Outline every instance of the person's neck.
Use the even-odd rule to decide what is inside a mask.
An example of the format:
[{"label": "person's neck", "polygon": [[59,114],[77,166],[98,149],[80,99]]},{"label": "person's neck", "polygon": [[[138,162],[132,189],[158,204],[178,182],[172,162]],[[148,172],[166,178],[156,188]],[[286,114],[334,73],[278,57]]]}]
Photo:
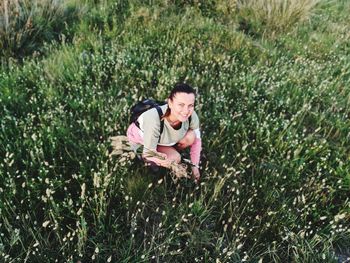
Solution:
[{"label": "person's neck", "polygon": [[170,114],[167,118],[167,121],[172,125],[176,125],[180,123],[181,122],[176,119],[177,118],[172,118],[172,117]]}]

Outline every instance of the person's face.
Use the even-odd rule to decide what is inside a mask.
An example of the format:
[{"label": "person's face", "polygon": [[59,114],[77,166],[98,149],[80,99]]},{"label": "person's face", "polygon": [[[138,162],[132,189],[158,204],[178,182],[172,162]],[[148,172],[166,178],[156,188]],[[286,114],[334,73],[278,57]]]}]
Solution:
[{"label": "person's face", "polygon": [[188,93],[179,92],[174,95],[173,100],[169,99],[168,102],[168,106],[170,107],[171,111],[171,117],[173,120],[177,120],[181,122],[185,121],[190,117],[194,110],[195,99],[195,95],[192,93],[188,94]]}]

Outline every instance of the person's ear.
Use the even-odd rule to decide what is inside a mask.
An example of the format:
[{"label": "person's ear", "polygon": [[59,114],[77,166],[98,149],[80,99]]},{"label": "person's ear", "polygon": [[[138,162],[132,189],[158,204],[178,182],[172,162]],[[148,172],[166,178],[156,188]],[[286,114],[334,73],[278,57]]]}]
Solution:
[{"label": "person's ear", "polygon": [[169,97],[167,100],[168,106],[170,109],[172,106],[172,101]]}]

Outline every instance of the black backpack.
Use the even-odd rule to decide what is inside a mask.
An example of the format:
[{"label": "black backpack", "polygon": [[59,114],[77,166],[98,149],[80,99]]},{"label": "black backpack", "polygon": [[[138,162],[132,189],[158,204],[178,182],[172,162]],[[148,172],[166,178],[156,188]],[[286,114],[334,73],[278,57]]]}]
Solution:
[{"label": "black backpack", "polygon": [[[131,114],[130,123],[135,123],[135,125],[139,128],[140,128],[139,124],[137,120],[140,115],[144,112],[153,108],[156,108],[157,111],[160,119],[160,134],[162,134],[164,127],[164,120],[162,120],[163,113],[160,107],[161,106],[167,104],[167,102],[165,101],[158,101],[151,99],[145,99],[141,101],[140,101],[133,106],[132,106],[131,110]],[[189,118],[189,125],[191,122],[191,115]]]},{"label": "black backpack", "polygon": [[145,99],[141,101],[140,101],[133,106],[132,106],[131,110],[131,114],[130,123],[135,123],[135,125],[140,129],[139,124],[137,120],[140,115],[144,112],[153,108],[156,108],[157,111],[160,119],[160,135],[163,131],[164,127],[164,122],[165,121],[160,118],[164,115],[160,107],[161,106],[167,104],[167,102],[163,101],[156,101],[152,99]]}]

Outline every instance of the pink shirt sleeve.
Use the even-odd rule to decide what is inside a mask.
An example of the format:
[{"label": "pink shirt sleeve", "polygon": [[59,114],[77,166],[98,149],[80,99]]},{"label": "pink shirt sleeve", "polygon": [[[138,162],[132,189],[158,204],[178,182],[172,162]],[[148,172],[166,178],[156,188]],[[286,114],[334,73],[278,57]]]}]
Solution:
[{"label": "pink shirt sleeve", "polygon": [[191,146],[190,151],[190,157],[193,164],[198,165],[199,165],[200,159],[200,155],[202,147],[201,148],[202,143],[200,138],[196,138],[194,142]]}]

